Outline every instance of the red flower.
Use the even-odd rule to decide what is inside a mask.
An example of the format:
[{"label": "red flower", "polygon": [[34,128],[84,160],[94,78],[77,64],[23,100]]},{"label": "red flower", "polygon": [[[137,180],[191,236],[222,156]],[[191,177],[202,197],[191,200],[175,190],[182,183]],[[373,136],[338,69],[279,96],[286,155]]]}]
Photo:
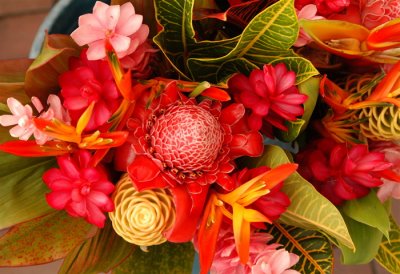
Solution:
[{"label": "red flower", "polygon": [[300,10],[301,9],[305,6],[309,4],[313,4],[317,5],[318,15],[328,16],[337,14],[341,12],[349,6],[351,1],[349,0],[296,0],[295,3],[295,7]]},{"label": "red flower", "polygon": [[72,216],[85,218],[88,222],[103,228],[106,218],[103,212],[110,212],[114,210],[114,206],[112,201],[108,195],[114,191],[114,185],[108,179],[107,174],[101,166],[91,167],[90,162],[91,156],[89,152],[84,150],[80,150],[76,154],[57,157],[57,161],[60,168],[53,168],[44,173],[43,178],[46,185],[53,191],[46,195],[46,199],[50,206],[58,210],[64,209]]},{"label": "red flower", "polygon": [[82,114],[94,100],[95,104],[92,116],[85,130],[90,131],[94,130],[107,122],[107,121],[119,106],[121,101],[121,97],[113,78],[112,74],[109,68],[107,61],[100,60],[96,61],[89,61],[86,56],[86,50],[83,50],[81,54],[80,59],[72,58],[70,64],[70,70],[62,74],[59,79],[59,83],[61,87],[61,95],[64,100],[63,105],[68,110],[74,125]]},{"label": "red flower", "polygon": [[367,146],[361,144],[350,147],[343,143],[338,144],[329,139],[323,139],[315,142],[315,147],[307,150],[298,155],[297,159],[300,163],[299,167],[299,171],[302,176],[309,181],[326,197],[333,203],[338,205],[345,201],[360,198],[368,194],[370,189],[382,185],[381,177],[384,176],[386,170],[390,168],[392,164],[386,161],[383,153],[375,152],[369,152]]},{"label": "red flower", "polygon": [[[234,183],[228,175],[235,167],[233,160],[241,156],[259,156],[264,148],[261,133],[247,129],[243,120],[245,110],[242,104],[235,104],[222,108],[221,103],[205,99],[199,103],[182,95],[178,90],[176,83],[172,82],[168,85],[160,96],[152,101],[149,107],[145,107],[149,100],[146,96],[142,97],[128,123],[128,127],[131,131],[131,136],[127,139],[131,145],[119,148],[116,155],[119,168],[127,169],[134,184],[138,190],[156,188],[154,187],[170,188],[174,196],[177,210],[177,217],[176,226],[180,226],[183,231],[179,234],[173,233],[179,240],[170,235],[169,241],[189,241],[192,237],[203,207],[209,185],[216,182],[227,190],[232,190]],[[197,212],[193,215],[183,210],[181,216],[179,205],[185,208],[190,212]],[[189,226],[185,221],[181,223],[180,216],[193,224]],[[129,155],[123,159],[119,155]]]},{"label": "red flower", "polygon": [[[274,187],[273,187],[267,195],[263,196],[257,200],[252,204],[252,207],[260,212],[269,219],[273,221],[279,218],[281,214],[285,212],[287,208],[290,204],[290,200],[286,194],[280,191],[283,185],[283,182],[281,182]],[[233,180],[236,182],[237,186],[241,185],[261,174],[271,169],[263,165],[262,167],[250,169],[245,168],[238,172],[232,175]]]},{"label": "red flower", "polygon": [[261,130],[272,138],[272,126],[287,131],[287,127],[284,124],[286,120],[290,121],[294,121],[305,112],[302,105],[307,99],[307,95],[300,94],[295,84],[296,74],[292,71],[288,71],[284,63],[280,63],[274,67],[271,65],[264,65],[263,70],[257,69],[253,70],[248,78],[242,74],[238,74],[232,77],[228,84],[230,89],[235,94],[235,100],[243,104],[246,108],[251,109],[251,114],[249,118],[249,124],[252,129],[257,130]]}]

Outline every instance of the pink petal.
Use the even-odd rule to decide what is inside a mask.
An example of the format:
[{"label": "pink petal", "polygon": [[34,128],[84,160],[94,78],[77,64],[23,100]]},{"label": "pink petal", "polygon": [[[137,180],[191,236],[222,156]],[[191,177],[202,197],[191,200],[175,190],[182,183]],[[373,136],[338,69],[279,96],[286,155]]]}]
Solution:
[{"label": "pink petal", "polygon": [[100,191],[106,194],[109,194],[113,192],[115,188],[115,187],[111,182],[105,181],[100,181],[102,182],[98,182],[92,185],[92,189],[98,191]]},{"label": "pink petal", "polygon": [[91,203],[87,203],[87,220],[91,223],[101,228],[105,226],[104,225],[106,218],[102,211],[95,205]]},{"label": "pink petal", "polygon": [[12,115],[1,115],[0,118],[0,124],[5,127],[18,124],[18,122],[20,118],[16,116]]},{"label": "pink petal", "polygon": [[88,203],[84,200],[77,202],[73,202],[69,203],[66,207],[66,210],[77,216],[84,217],[87,215],[87,210],[86,208]]},{"label": "pink petal", "polygon": [[65,98],[63,106],[69,110],[80,110],[85,108],[88,107],[89,104],[88,99],[84,98],[80,96],[72,96]]},{"label": "pink petal", "polygon": [[87,52],[87,56],[88,60],[99,60],[105,58],[106,56],[105,41],[103,40],[99,40],[89,44],[89,47]]},{"label": "pink petal", "polygon": [[78,179],[80,174],[78,167],[71,161],[70,157],[66,156],[62,156],[57,158],[57,162],[63,174],[67,175],[69,178]]},{"label": "pink petal", "polygon": [[64,209],[66,205],[70,200],[70,194],[69,192],[59,191],[57,192],[52,192],[48,194],[46,194],[46,200],[49,205],[54,208],[58,210]]},{"label": "pink petal", "polygon": [[93,43],[97,41],[105,40],[106,36],[105,30],[93,28],[92,26],[88,25],[84,25],[82,26],[81,26],[71,33],[71,36],[76,43],[80,46],[82,46]]},{"label": "pink petal", "polygon": [[88,200],[94,204],[99,207],[102,207],[106,205],[110,200],[110,198],[105,194],[103,192],[95,191],[92,190],[87,197]]},{"label": "pink petal", "polygon": [[128,50],[131,42],[131,39],[128,37],[117,34],[115,34],[111,37],[110,42],[114,49],[117,53],[123,52]]},{"label": "pink petal", "polygon": [[124,36],[130,36],[134,34],[139,30],[142,25],[143,20],[143,16],[141,15],[134,14],[129,16],[130,17],[125,20],[127,21],[120,20],[116,28],[116,33],[117,33]]}]

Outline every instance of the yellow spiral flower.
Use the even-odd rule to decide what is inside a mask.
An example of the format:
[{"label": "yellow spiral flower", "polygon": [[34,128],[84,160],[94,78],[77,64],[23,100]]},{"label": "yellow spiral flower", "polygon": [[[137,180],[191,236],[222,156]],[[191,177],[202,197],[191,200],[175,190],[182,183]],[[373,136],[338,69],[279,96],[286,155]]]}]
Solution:
[{"label": "yellow spiral flower", "polygon": [[166,241],[163,232],[168,229],[174,224],[175,218],[175,210],[172,196],[165,189],[159,189],[147,190],[139,192],[135,189],[127,173],[120,180],[112,197],[115,205],[115,211],[109,214],[113,227],[117,234],[127,241],[136,245],[145,246],[157,245]]}]

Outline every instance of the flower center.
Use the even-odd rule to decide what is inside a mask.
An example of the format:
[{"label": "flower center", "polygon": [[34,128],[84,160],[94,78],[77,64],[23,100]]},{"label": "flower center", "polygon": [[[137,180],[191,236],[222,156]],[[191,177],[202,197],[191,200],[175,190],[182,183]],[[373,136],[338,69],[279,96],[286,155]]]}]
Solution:
[{"label": "flower center", "polygon": [[166,110],[163,114],[155,118],[154,124],[150,130],[151,141],[151,145],[154,150],[154,156],[164,163],[170,168],[176,168],[183,172],[204,171],[211,170],[212,166],[218,155],[223,143],[224,137],[224,133],[218,120],[208,111],[197,105],[173,105]]}]

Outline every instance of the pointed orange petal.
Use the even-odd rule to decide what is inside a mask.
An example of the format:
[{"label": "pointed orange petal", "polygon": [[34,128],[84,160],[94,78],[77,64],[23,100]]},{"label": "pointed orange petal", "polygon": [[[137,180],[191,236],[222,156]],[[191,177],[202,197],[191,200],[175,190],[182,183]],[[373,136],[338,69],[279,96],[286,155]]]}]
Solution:
[{"label": "pointed orange petal", "polygon": [[272,189],[274,187],[279,183],[287,178],[293,173],[297,170],[298,166],[297,164],[289,163],[285,164],[283,164],[279,166],[272,169],[262,176],[261,180],[265,181],[268,189]]},{"label": "pointed orange petal", "polygon": [[52,141],[47,142],[43,145],[38,145],[35,141],[31,140],[27,141],[23,141],[17,140],[19,141],[10,141],[0,144],[0,150],[17,156],[28,157],[38,157],[57,156],[66,154],[72,152],[75,148],[67,143],[64,142]]},{"label": "pointed orange petal", "polygon": [[244,215],[246,210],[240,205],[235,203],[232,207],[233,211],[233,229],[236,248],[239,255],[240,261],[243,264],[247,264],[249,258],[250,236],[250,223],[246,221]]},{"label": "pointed orange petal", "polygon": [[253,209],[245,209],[244,212],[244,220],[245,220],[250,223],[255,222],[272,223],[271,220],[258,211]]},{"label": "pointed orange petal", "polygon": [[76,133],[80,136],[85,128],[89,122],[92,115],[95,103],[94,101],[93,101],[80,117],[77,123],[76,129]]},{"label": "pointed orange petal", "polygon": [[33,122],[34,122],[36,128],[42,131],[47,135],[55,139],[56,139],[68,142],[78,143],[80,140],[80,136],[77,135],[76,132],[75,128],[71,126],[66,124],[63,122],[56,119],[48,120],[43,119],[39,118],[33,118]]},{"label": "pointed orange petal", "polygon": [[200,274],[207,274],[212,264],[215,252],[216,245],[221,224],[223,215],[220,207],[215,205],[217,197],[212,193],[209,198],[205,209],[203,215],[201,223],[198,232],[198,244],[199,252],[200,270]]},{"label": "pointed orange petal", "polygon": [[376,87],[372,93],[367,99],[368,100],[376,101],[380,99],[381,98],[387,97],[388,94],[392,92],[396,89],[400,88],[400,62],[397,62],[392,68]]},{"label": "pointed orange petal", "polygon": [[367,39],[367,48],[374,50],[380,50],[380,51],[392,48],[400,47],[400,18],[396,18],[381,25],[371,30],[370,34]]},{"label": "pointed orange petal", "polygon": [[216,87],[211,87],[206,89],[200,94],[203,96],[216,100],[224,102],[229,101],[231,98],[229,94],[224,90]]}]

